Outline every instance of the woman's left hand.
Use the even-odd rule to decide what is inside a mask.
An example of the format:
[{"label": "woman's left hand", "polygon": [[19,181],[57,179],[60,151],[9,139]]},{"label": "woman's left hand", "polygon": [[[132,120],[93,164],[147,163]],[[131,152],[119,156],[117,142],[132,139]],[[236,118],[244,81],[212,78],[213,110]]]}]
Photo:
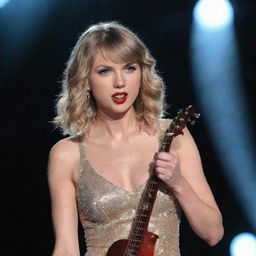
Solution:
[{"label": "woman's left hand", "polygon": [[155,161],[155,170],[157,177],[167,184],[172,189],[180,183],[182,179],[182,176],[180,170],[180,163],[178,155],[175,151],[171,150],[170,152],[157,152],[154,157]]}]

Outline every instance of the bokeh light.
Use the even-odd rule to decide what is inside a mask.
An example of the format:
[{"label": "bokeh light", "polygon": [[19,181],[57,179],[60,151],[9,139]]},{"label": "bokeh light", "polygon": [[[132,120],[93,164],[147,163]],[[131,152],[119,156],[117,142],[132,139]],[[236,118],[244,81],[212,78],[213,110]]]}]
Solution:
[{"label": "bokeh light", "polygon": [[233,21],[233,8],[229,1],[227,0],[200,0],[196,5],[194,9],[194,17],[195,21],[199,24],[204,27],[211,28],[217,28],[225,26],[229,24]]},{"label": "bokeh light", "polygon": [[250,233],[242,233],[236,236],[235,236],[231,242],[230,248],[230,252],[231,256],[255,256],[256,254],[256,236]]}]

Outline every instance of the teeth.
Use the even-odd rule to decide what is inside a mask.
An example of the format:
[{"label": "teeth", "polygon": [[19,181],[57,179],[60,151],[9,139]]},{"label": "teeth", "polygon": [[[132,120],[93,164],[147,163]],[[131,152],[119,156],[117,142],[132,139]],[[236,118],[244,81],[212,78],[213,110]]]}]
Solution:
[{"label": "teeth", "polygon": [[116,95],[113,97],[120,99],[125,97],[127,95],[123,94],[119,94],[121,95]]}]

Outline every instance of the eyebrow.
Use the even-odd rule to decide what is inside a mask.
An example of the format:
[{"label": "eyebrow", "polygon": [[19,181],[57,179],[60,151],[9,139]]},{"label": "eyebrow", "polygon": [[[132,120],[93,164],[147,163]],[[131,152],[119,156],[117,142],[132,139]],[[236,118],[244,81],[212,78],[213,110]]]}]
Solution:
[{"label": "eyebrow", "polygon": [[101,67],[105,67],[112,68],[112,66],[104,65],[105,64],[100,64],[96,66],[96,68]]},{"label": "eyebrow", "polygon": [[[100,64],[96,66],[96,68],[103,67],[107,68],[111,68],[114,66],[111,66],[103,64]],[[124,67],[137,64],[138,63],[128,63],[124,65],[122,66]]]}]

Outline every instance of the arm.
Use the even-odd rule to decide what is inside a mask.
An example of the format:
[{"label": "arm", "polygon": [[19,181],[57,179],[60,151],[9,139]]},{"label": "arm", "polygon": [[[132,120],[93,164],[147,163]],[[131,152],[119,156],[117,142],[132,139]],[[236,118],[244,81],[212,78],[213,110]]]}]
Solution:
[{"label": "arm", "polygon": [[181,207],[187,218],[190,225],[196,234],[203,239],[210,245],[212,246],[218,243],[221,239],[223,235],[222,217],[209,186],[204,175],[199,152],[193,139],[187,128],[183,129],[184,135],[175,137],[169,153],[161,152],[156,155],[156,172],[159,178],[163,180],[173,191]]},{"label": "arm", "polygon": [[77,167],[77,146],[72,141],[66,140],[62,140],[51,149],[49,156],[48,175],[48,179],[51,198],[52,206],[52,216],[55,233],[55,246],[52,256],[80,256],[79,247],[77,227],[78,223],[77,210],[75,194],[75,187],[72,176]]}]

